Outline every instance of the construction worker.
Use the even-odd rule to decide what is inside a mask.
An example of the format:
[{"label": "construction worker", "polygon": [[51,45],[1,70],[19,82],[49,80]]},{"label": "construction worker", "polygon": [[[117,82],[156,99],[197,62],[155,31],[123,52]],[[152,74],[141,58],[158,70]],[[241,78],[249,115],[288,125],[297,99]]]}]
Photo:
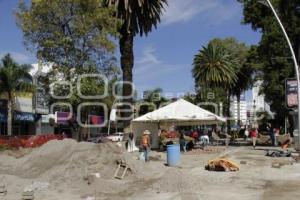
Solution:
[{"label": "construction worker", "polygon": [[288,151],[288,148],[290,143],[290,139],[287,139],[284,143],[283,141],[282,148],[284,151]]},{"label": "construction worker", "polygon": [[149,130],[145,130],[143,134],[141,144],[144,154],[145,158],[145,162],[148,162],[149,161],[149,157],[150,147],[151,146],[150,141],[150,132]]}]

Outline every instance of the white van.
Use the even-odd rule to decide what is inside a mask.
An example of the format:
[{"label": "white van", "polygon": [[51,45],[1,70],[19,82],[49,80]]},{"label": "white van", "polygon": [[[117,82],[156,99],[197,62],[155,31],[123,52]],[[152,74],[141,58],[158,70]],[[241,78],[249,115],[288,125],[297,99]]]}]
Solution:
[{"label": "white van", "polygon": [[116,134],[112,135],[107,136],[108,139],[114,142],[118,142],[123,141],[124,133],[122,132],[117,132],[119,133],[114,133]]}]

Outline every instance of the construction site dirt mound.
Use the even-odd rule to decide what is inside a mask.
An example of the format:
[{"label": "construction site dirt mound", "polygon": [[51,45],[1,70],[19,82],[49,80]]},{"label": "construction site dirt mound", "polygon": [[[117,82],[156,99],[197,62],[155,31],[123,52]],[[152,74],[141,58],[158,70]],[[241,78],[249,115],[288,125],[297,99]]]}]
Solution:
[{"label": "construction site dirt mound", "polygon": [[121,160],[129,165],[133,175],[138,175],[139,173],[144,171],[143,164],[132,155],[126,152],[124,148],[118,146],[114,143],[108,143],[96,144],[83,142],[79,142],[69,139],[65,139],[63,140],[52,140],[38,148],[32,149],[30,153],[27,153],[21,156],[13,156],[12,153],[4,153],[0,154],[0,159],[6,161],[0,163],[0,174],[12,174],[22,178],[42,178],[48,181],[70,181],[70,182],[81,179],[91,173],[100,173],[102,178],[112,179],[117,165],[117,161]]}]

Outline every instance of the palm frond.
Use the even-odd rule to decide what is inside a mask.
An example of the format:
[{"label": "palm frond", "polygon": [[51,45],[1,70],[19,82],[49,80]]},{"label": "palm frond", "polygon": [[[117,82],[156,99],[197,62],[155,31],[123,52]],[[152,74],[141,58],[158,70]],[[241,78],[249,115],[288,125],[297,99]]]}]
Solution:
[{"label": "palm frond", "polygon": [[15,62],[13,60],[9,54],[5,55],[2,60],[2,65],[0,69],[0,94],[3,93],[10,94],[10,95],[18,91],[32,91],[33,89],[32,82],[32,78],[28,71],[29,70],[31,66],[29,65],[19,65]]},{"label": "palm frond", "polygon": [[139,33],[140,35],[147,34],[151,31],[153,27],[156,28],[158,24],[161,20],[161,16],[163,13],[165,6],[167,6],[167,0],[106,0],[105,5],[109,7],[113,7],[116,8],[116,13],[117,17],[124,21],[122,27],[126,27],[127,32],[133,32],[134,34]]},{"label": "palm frond", "polygon": [[235,83],[237,79],[237,72],[236,67],[237,63],[237,59],[232,58],[225,50],[221,45],[215,44],[210,44],[206,47],[202,47],[198,54],[194,57],[193,68],[193,74],[198,84],[207,86],[212,87],[220,86],[229,87]]}]

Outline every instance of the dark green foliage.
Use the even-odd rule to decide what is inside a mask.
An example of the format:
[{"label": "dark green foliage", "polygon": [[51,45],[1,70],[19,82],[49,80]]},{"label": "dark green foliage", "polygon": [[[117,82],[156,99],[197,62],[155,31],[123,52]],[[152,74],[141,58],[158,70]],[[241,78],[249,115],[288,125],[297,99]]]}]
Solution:
[{"label": "dark green foliage", "polygon": [[[262,37],[257,49],[258,59],[262,63],[258,66],[259,74],[258,78],[263,80],[263,85],[261,89],[261,93],[264,93],[266,100],[270,103],[272,112],[275,112],[275,118],[274,122],[275,126],[283,126],[285,117],[289,115],[289,111],[286,107],[285,102],[285,79],[295,77],[295,73],[291,58],[291,54],[286,41],[277,21],[276,21],[275,17],[269,8],[255,0],[243,0],[244,12],[244,23],[251,24],[253,29],[262,32]],[[300,4],[300,0],[271,0],[272,3],[285,27],[290,38],[299,63],[300,57],[300,13],[299,8]],[[290,125],[294,123],[290,121]]]},{"label": "dark green foliage", "polygon": [[198,55],[195,56],[193,65],[194,65],[193,71],[193,75],[195,78],[196,84],[201,86],[212,87],[224,86],[230,87],[235,83],[237,79],[236,66],[237,60],[230,55],[225,49],[222,45],[216,43],[210,42],[207,47],[203,46]]},{"label": "dark green foliage", "polygon": [[10,54],[8,54],[2,58],[2,64],[0,64],[0,97],[1,95],[5,97],[6,97],[8,101],[7,108],[8,118],[8,127],[7,125],[8,131],[8,135],[12,135],[12,122],[13,118],[14,106],[16,95],[19,92],[33,92],[34,87],[32,84],[32,78],[28,72],[31,66],[29,65],[19,65],[11,58]]},{"label": "dark green foliage", "polygon": [[36,0],[31,2],[29,8],[22,1],[16,14],[17,18],[17,23],[23,32],[26,46],[30,49],[37,52],[40,59],[47,62],[53,62],[60,66],[75,67],[81,67],[92,63],[96,65],[103,55],[108,55],[114,50],[114,45],[111,39],[111,35],[117,35],[117,29],[119,25],[119,21],[112,17],[113,11],[102,6],[102,0]]}]

